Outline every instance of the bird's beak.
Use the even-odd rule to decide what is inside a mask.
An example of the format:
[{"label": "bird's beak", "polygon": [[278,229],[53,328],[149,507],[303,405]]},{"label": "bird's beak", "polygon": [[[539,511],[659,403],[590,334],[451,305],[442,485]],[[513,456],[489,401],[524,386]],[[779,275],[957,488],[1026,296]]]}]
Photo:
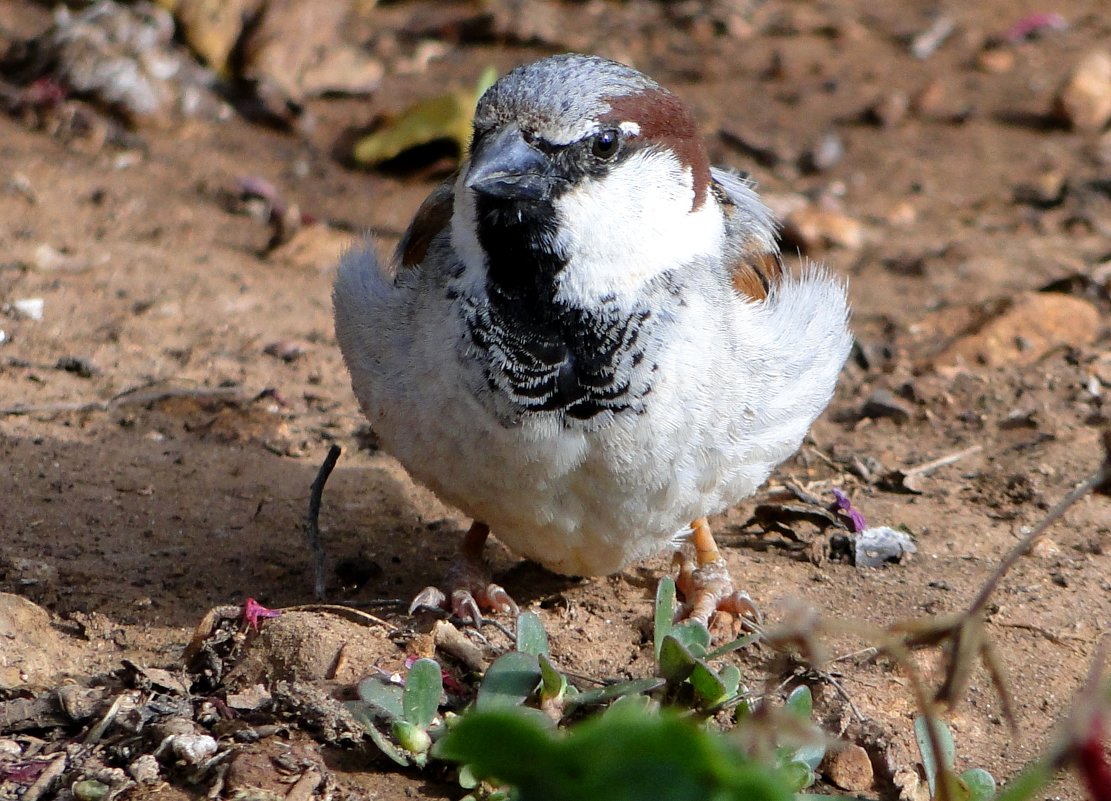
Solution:
[{"label": "bird's beak", "polygon": [[555,184],[561,180],[552,174],[552,163],[546,155],[526,142],[518,126],[511,123],[490,139],[482,142],[475,151],[465,181],[467,187],[480,194],[500,199],[538,202],[549,199]]}]

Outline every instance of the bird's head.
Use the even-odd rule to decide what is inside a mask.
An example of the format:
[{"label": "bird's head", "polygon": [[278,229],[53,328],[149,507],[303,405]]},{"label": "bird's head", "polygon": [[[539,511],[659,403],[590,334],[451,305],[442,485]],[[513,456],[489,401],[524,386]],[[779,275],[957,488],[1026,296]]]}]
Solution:
[{"label": "bird's head", "polygon": [[470,161],[463,166],[456,188],[453,241],[466,260],[483,262],[489,279],[506,289],[549,281],[557,293],[582,300],[631,291],[665,270],[681,267],[702,256],[720,252],[723,233],[720,210],[710,191],[710,163],[692,115],[677,97],[637,70],[602,58],[570,54],[541,60],[509,72],[483,95],[476,110]]}]

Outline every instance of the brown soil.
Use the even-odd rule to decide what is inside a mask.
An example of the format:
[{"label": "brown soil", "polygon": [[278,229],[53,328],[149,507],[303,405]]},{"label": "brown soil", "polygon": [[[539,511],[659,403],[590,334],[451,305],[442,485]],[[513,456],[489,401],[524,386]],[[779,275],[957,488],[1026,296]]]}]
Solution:
[{"label": "brown soil", "polygon": [[[466,520],[409,480],[396,463],[369,444],[333,337],[330,310],[333,239],[303,229],[289,246],[264,254],[271,231],[256,218],[230,210],[226,196],[243,176],[263,176],[300,209],[340,230],[373,231],[383,252],[393,244],[435,179],[350,169],[335,156],[351,130],[445,87],[469,87],[486,64],[504,69],[559,48],[464,42],[413,75],[389,74],[370,100],[312,100],[306,110],[315,123],[288,134],[241,118],[139,127],[137,149],[64,140],[12,116],[0,118],[0,370],[0,588],[44,607],[51,615],[6,630],[0,687],[115,669],[125,659],[147,666],[173,667],[206,610],[252,596],[274,608],[312,601],[303,523],[312,477],[331,442],[345,450],[323,498],[330,601],[399,600],[375,611],[403,629],[427,625],[404,615],[403,602],[443,574]],[[1084,53],[1111,40],[1111,21],[1101,0],[1062,0],[1054,6],[1070,27],[990,51],[984,42],[1038,7],[1023,0],[953,5],[955,32],[924,61],[909,55],[906,39],[932,24],[915,3],[770,4],[751,31],[669,18],[645,0],[625,4],[554,5],[555,30],[584,28],[580,15],[607,7],[581,47],[633,61],[693,104],[716,161],[750,170],[772,201],[822,197],[863,230],[863,241],[808,253],[849,278],[860,354],[845,370],[838,394],[799,455],[780,468],[766,492],[716,522],[731,569],[774,623],[805,604],[832,618],[882,623],[962,609],[1026,528],[1100,463],[1099,436],[1111,387],[1109,134],[1074,132],[1048,115],[1057,86]],[[951,718],[961,767],[981,766],[1005,780],[1045,746],[1111,622],[1111,508],[1106,498],[1090,497],[1076,505],[997,591],[987,627],[1012,685],[1018,729],[1009,732],[987,674],[975,671],[966,701]],[[592,676],[642,675],[649,669],[651,598],[666,559],[639,565],[613,577],[566,581],[546,574],[493,546],[494,578],[545,620],[559,664]],[[872,523],[907,528],[919,549],[909,564],[874,570],[807,558],[814,549],[779,548],[782,538],[736,534],[756,503],[790,481],[830,499],[829,487],[844,488]],[[902,767],[914,770],[908,735],[914,710],[904,679],[889,663],[835,662],[843,688],[862,713],[904,746]],[[330,750],[327,762],[341,789],[374,798],[458,797],[459,789]],[[0,7],[0,29],[10,39],[33,35],[50,23],[43,7],[19,0]],[[827,172],[801,172],[794,162],[832,129],[843,139],[845,156]],[[916,481],[920,494],[891,491],[877,477],[979,446]],[[1040,333],[1044,308],[1022,294],[1047,289],[1079,301]],[[378,25],[398,25],[429,4],[383,6]],[[20,319],[9,305],[26,297],[44,299],[43,320]],[[411,648],[386,644],[371,660],[397,671]],[[769,654],[756,651],[741,660],[751,685],[759,685]],[[1079,784],[1066,777],[1052,793],[1079,799]],[[830,643],[834,657],[860,646],[848,636]],[[769,150],[759,164],[737,139]],[[865,408],[879,389],[896,399]],[[41,658],[19,662],[20,641]],[[654,28],[628,35],[641,14]],[[981,336],[1009,314],[997,339]],[[61,252],[61,265],[43,256],[44,245]],[[879,99],[882,124],[865,113]]]}]

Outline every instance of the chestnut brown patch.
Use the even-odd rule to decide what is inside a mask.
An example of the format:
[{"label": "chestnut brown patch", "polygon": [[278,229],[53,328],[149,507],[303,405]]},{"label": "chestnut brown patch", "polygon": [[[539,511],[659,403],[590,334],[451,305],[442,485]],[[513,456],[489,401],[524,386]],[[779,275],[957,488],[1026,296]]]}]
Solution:
[{"label": "chestnut brown patch", "polygon": [[454,174],[436,187],[420,206],[412,222],[400,240],[398,247],[401,266],[405,268],[413,268],[419,266],[424,259],[433,239],[450,224],[453,212],[453,188],[456,177]]},{"label": "chestnut brown patch", "polygon": [[777,283],[783,273],[783,263],[778,253],[764,250],[756,251],[745,251],[734,263],[731,268],[733,286],[737,292],[753,300],[765,300],[772,286]]},{"label": "chestnut brown patch", "polygon": [[711,178],[709,158],[700,136],[694,119],[679,98],[661,87],[632,94],[605,98],[611,109],[601,122],[617,125],[623,122],[632,122],[639,126],[641,139],[659,144],[670,149],[682,163],[690,168],[693,182],[694,196],[692,211],[700,208],[705,201]]}]

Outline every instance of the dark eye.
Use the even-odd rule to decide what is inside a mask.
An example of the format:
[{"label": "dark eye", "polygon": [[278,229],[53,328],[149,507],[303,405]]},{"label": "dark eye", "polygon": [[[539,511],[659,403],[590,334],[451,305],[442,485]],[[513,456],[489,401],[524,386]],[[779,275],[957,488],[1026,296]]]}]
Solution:
[{"label": "dark eye", "polygon": [[612,129],[607,129],[596,134],[593,138],[591,147],[591,151],[594,156],[600,159],[608,159],[612,158],[619,152],[621,145],[621,137],[619,131]]}]

